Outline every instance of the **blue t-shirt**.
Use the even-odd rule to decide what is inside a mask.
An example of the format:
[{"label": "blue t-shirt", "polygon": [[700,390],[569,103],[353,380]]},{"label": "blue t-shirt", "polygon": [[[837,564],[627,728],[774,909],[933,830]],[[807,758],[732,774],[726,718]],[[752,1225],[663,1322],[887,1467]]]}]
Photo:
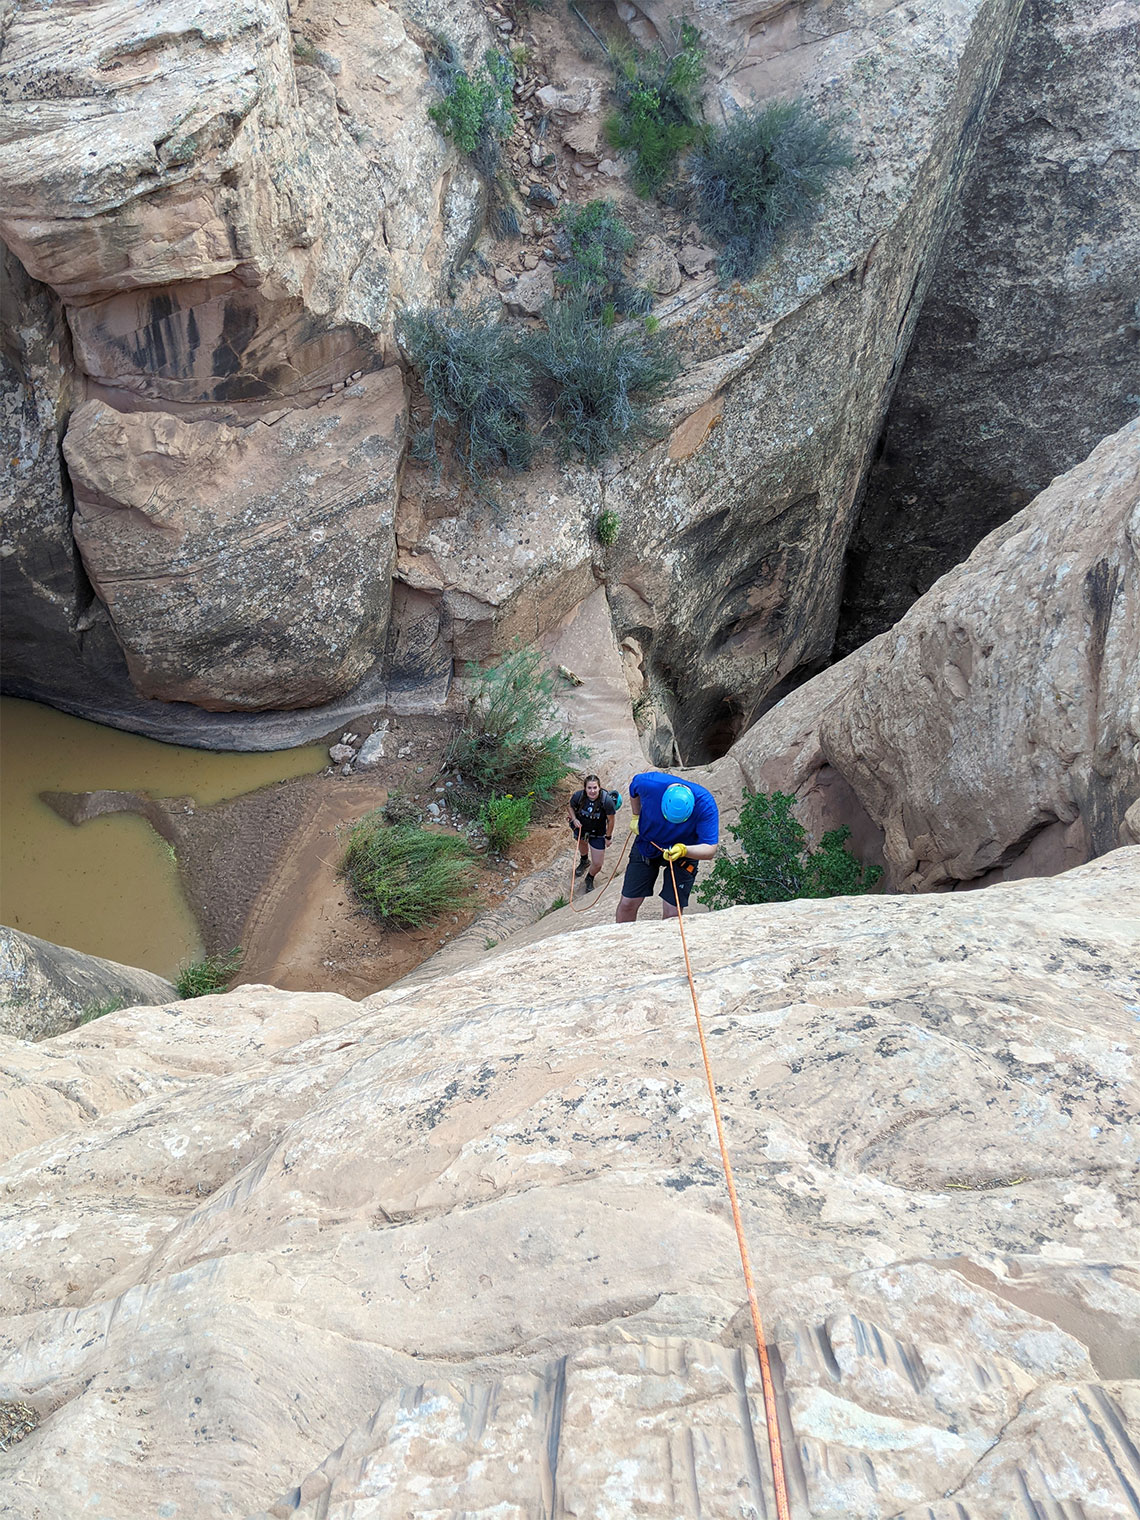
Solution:
[{"label": "blue t-shirt", "polygon": [[[640,799],[639,827],[636,844],[643,859],[654,861],[661,860],[661,850],[675,843],[694,844],[716,844],[719,840],[719,811],[714,797],[706,788],[694,782],[663,772],[647,772],[634,775],[629,786],[629,795]],[[675,824],[665,819],[661,811],[661,799],[666,789],[675,782],[687,786],[694,793],[694,807],[689,819]]]}]

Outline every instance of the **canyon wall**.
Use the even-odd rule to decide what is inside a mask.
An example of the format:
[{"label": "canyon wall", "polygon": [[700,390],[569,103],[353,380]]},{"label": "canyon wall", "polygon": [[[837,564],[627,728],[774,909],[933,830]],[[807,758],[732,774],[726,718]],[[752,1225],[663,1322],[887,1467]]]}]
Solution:
[{"label": "canyon wall", "polygon": [[1052,480],[1084,459],[1096,442],[1140,412],[1140,16],[1137,6],[1093,0],[1028,0],[999,88],[991,102],[972,172],[958,201],[887,419],[851,546],[837,651],[842,655],[892,625],[919,595]]},{"label": "canyon wall", "polygon": [[1138,420],[1100,444],[1085,462],[1055,481],[1034,502],[982,541],[967,560],[936,583],[895,626],[796,691],[758,722],[730,753],[752,788],[794,790],[816,832],[843,822],[853,829],[857,851],[884,860],[888,885],[901,890],[942,889],[1059,871],[1140,837],[1140,429]]},{"label": "canyon wall", "polygon": [[[661,711],[661,731],[686,759],[701,759],[830,652],[855,501],[940,243],[1019,15],[1017,0],[907,8],[807,6],[779,22],[710,5],[693,13],[709,49],[708,113],[714,119],[734,103],[799,93],[840,123],[855,157],[813,225],[795,233],[750,286],[719,289],[680,209],[635,202],[622,167],[597,151],[609,66],[577,19],[535,12],[519,23],[475,3],[437,15],[414,6],[268,1],[149,8],[105,1],[14,8],[4,34],[5,140],[0,150],[0,231],[26,270],[6,352],[26,398],[13,411],[7,572],[14,577],[8,689],[171,738],[265,748],[329,729],[355,699],[375,706],[397,684],[438,702],[452,664],[543,633],[603,579],[617,626]],[[532,61],[519,106],[549,102],[519,140],[548,127],[550,200],[616,195],[652,256],[658,316],[679,347],[685,374],[660,411],[665,437],[598,471],[547,463],[526,476],[495,479],[486,497],[403,459],[403,405],[393,325],[399,306],[491,299],[525,311],[522,283],[552,279],[549,217],[526,214],[517,244],[479,236],[486,189],[427,119],[441,28],[469,61],[522,30]],[[305,486],[326,468],[325,416],[375,419],[376,434],[339,440],[331,500]],[[619,512],[623,533],[607,556],[592,541],[591,523],[602,506]],[[650,42],[669,17],[627,8],[632,32]],[[524,188],[533,175],[522,148],[512,163]],[[255,564],[251,597],[235,590]],[[304,567],[306,535],[320,563]]]}]

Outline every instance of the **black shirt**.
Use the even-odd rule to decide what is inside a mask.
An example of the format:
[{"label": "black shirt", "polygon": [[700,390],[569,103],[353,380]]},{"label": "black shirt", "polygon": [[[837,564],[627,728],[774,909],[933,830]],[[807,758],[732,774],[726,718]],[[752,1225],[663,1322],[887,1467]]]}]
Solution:
[{"label": "black shirt", "polygon": [[587,838],[603,836],[607,831],[606,820],[615,813],[614,803],[604,788],[596,798],[592,800],[587,797],[585,790],[581,789],[573,794],[570,800],[570,809],[578,819]]}]

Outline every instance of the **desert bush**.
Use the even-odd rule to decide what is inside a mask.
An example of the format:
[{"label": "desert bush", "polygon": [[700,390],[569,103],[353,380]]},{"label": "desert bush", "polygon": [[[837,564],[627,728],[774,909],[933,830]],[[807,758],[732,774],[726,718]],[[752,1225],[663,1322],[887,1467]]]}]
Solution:
[{"label": "desert bush", "polygon": [[704,54],[697,29],[687,22],[682,24],[677,52],[671,58],[658,51],[643,53],[635,50],[614,52],[618,111],[607,120],[606,131],[611,145],[631,158],[634,188],[643,196],[657,193],[670,175],[680,154],[700,140],[704,133],[699,94],[704,77]]},{"label": "desert bush", "polygon": [[228,953],[207,955],[201,960],[189,963],[178,970],[174,984],[180,998],[185,999],[221,993],[240,968],[242,957],[241,947],[234,947]]},{"label": "desert bush", "polygon": [[543,666],[540,652],[517,645],[486,671],[470,665],[466,673],[475,683],[466,718],[449,751],[447,766],[463,778],[462,795],[533,795],[546,801],[570,769],[575,750],[571,735],[561,727],[553,699],[555,675]]},{"label": "desert bush", "polygon": [[483,67],[472,77],[454,62],[449,48],[443,61],[436,59],[446,84],[446,92],[442,100],[429,107],[428,113],[444,135],[451,139],[460,150],[471,156],[476,168],[487,177],[493,177],[498,167],[501,142],[510,134],[514,124],[513,97],[514,69],[510,58],[494,50],[485,52]]},{"label": "desert bush", "polygon": [[719,267],[723,278],[749,278],[791,227],[808,219],[825,189],[828,176],[852,162],[850,152],[831,121],[813,115],[803,101],[792,101],[748,108],[735,113],[724,126],[713,131],[688,160],[688,175],[695,192],[698,220],[706,236],[723,249]]},{"label": "desert bush", "polygon": [[569,293],[586,299],[599,309],[609,301],[617,313],[644,312],[651,303],[650,293],[636,289],[625,280],[623,272],[624,261],[634,242],[634,236],[622,221],[614,203],[607,200],[595,200],[582,205],[562,207],[557,241],[565,260],[556,280]]},{"label": "desert bush", "polygon": [[348,830],[347,845],[340,869],[361,905],[378,920],[407,928],[417,928],[446,912],[454,912],[471,904],[470,884],[474,868],[471,849],[460,836],[420,829],[410,824],[388,825],[380,808],[364,815]]},{"label": "desert bush", "polygon": [[505,853],[512,845],[525,838],[530,826],[532,811],[532,797],[514,795],[494,795],[483,804],[479,813],[479,823],[487,837],[490,848],[500,854]]},{"label": "desert bush", "polygon": [[403,313],[400,320],[400,340],[421,382],[432,409],[432,423],[413,442],[417,459],[438,460],[436,429],[441,421],[454,427],[458,453],[472,479],[479,481],[483,470],[498,465],[517,472],[526,468],[533,457],[534,443],[528,430],[526,413],[532,397],[532,374],[518,334],[490,309],[452,308],[441,311],[420,310]]},{"label": "desert bush", "polygon": [[529,350],[563,455],[580,454],[588,464],[595,465],[638,435],[653,436],[647,405],[679,372],[672,348],[658,335],[635,323],[615,324],[611,310],[594,311],[588,299],[571,296],[547,308],[545,330],[530,335]]},{"label": "desert bush", "polygon": [[698,890],[698,899],[712,909],[748,904],[788,901],[793,899],[862,895],[869,892],[882,875],[881,869],[860,862],[844,848],[850,832],[845,826],[824,833],[818,851],[811,848],[806,831],[793,814],[794,796],[780,792],[769,794],[745,791],[738,823],[728,829],[743,851],[735,858],[718,857],[705,883]]}]

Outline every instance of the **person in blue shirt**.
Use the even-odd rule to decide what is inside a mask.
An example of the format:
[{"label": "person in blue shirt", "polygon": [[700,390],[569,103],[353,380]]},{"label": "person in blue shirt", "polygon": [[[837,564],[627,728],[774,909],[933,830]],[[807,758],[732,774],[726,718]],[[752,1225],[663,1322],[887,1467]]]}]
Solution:
[{"label": "person in blue shirt", "polygon": [[[645,897],[653,893],[659,872],[665,871],[661,893],[663,918],[674,918],[687,906],[699,861],[713,859],[719,843],[719,811],[714,796],[704,787],[661,771],[635,774],[628,788],[632,815],[629,828],[635,837],[615,917],[618,923],[635,921]],[[667,861],[673,862],[673,871],[668,870]]]}]

